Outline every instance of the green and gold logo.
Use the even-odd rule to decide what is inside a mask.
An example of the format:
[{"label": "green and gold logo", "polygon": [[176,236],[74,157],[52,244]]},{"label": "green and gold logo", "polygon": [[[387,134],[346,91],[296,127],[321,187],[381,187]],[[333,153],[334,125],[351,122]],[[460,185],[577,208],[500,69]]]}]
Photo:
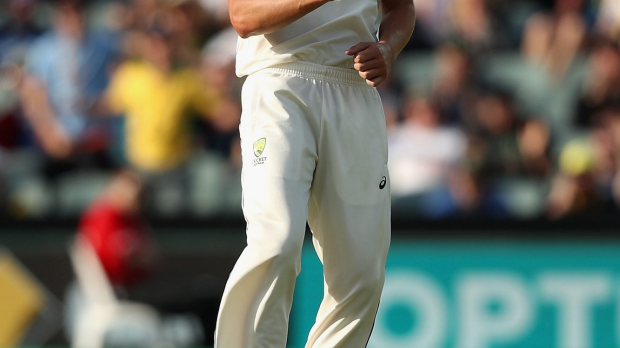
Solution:
[{"label": "green and gold logo", "polygon": [[253,143],[253,147],[254,153],[256,157],[259,157],[263,152],[265,148],[266,144],[266,138],[262,138]]}]

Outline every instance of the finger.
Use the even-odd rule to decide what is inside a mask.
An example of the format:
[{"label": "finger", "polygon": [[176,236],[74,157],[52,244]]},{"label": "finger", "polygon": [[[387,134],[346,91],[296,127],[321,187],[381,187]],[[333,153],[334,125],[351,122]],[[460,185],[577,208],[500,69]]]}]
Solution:
[{"label": "finger", "polygon": [[376,87],[383,83],[386,79],[386,77],[385,75],[381,75],[374,78],[375,79],[366,80],[366,83],[372,87]]},{"label": "finger", "polygon": [[354,63],[354,68],[359,71],[366,71],[371,69],[382,68],[386,66],[385,62],[379,59],[372,59],[374,60],[367,61],[363,63]]},{"label": "finger", "polygon": [[353,46],[344,52],[348,55],[353,56],[364,50],[368,48],[371,44],[370,42],[362,42]]},{"label": "finger", "polygon": [[363,71],[359,72],[359,75],[364,78],[368,80],[371,80],[379,76],[384,74],[384,70],[380,69],[370,69],[372,70]]},{"label": "finger", "polygon": [[378,58],[381,56],[380,52],[371,48],[368,48],[355,55],[354,60],[355,63],[362,63],[370,61]]}]

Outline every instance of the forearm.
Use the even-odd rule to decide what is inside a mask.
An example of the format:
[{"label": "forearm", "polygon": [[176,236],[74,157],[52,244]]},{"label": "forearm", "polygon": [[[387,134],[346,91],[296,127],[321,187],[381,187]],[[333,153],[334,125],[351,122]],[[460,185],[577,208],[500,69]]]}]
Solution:
[{"label": "forearm", "polygon": [[19,90],[24,112],[25,118],[32,128],[36,136],[46,153],[54,157],[61,158],[68,156],[71,151],[71,141],[61,126],[56,120],[56,116],[48,100],[47,90],[33,77],[28,76],[24,80],[21,85]]},{"label": "forearm", "polygon": [[382,3],[384,10],[379,32],[379,42],[388,46],[391,51],[391,55],[394,60],[407,44],[409,42],[415,26],[416,17],[414,4],[412,0],[384,0]]},{"label": "forearm", "polygon": [[230,18],[233,26],[241,37],[246,38],[250,36],[270,33],[282,28],[308,14],[331,0],[229,0],[229,4]]},{"label": "forearm", "polygon": [[25,119],[29,122],[30,126],[36,131],[40,130],[43,134],[46,130],[55,126],[55,114],[49,103],[46,89],[34,78],[30,76],[26,76],[22,82],[20,91]]}]

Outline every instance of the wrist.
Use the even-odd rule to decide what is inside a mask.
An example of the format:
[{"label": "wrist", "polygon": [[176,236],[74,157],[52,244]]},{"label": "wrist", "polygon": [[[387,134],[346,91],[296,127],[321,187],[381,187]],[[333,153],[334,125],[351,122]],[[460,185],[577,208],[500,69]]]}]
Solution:
[{"label": "wrist", "polygon": [[394,48],[388,41],[384,40],[381,40],[377,42],[382,48],[383,53],[386,60],[388,60],[390,64],[394,62],[396,59],[396,55],[397,55]]}]

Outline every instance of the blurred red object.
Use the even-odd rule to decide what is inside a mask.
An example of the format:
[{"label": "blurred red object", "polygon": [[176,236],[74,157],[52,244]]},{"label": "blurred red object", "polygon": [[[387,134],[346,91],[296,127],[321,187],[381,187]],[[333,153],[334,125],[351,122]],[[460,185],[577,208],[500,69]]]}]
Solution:
[{"label": "blurred red object", "polygon": [[148,232],[147,224],[139,214],[139,200],[141,185],[135,175],[127,172],[121,172],[112,181],[103,193],[87,210],[83,216],[79,228],[79,233],[90,242],[98,257],[111,283],[116,286],[126,286],[134,284],[144,279],[152,267],[154,257],[153,244]]}]

